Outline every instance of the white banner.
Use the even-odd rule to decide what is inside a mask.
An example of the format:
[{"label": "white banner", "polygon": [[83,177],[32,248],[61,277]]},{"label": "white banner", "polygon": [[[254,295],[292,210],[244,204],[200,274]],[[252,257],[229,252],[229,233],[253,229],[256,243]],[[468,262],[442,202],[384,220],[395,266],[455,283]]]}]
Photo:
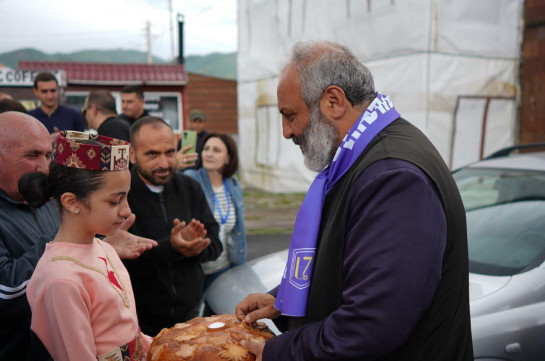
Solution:
[{"label": "white banner", "polygon": [[[522,0],[427,0],[399,1],[389,0],[347,1],[238,0],[239,47],[237,56],[239,128],[241,151],[240,159],[242,179],[246,184],[273,192],[298,192],[307,190],[315,174],[306,169],[299,147],[282,137],[281,120],[277,110],[276,89],[279,73],[288,59],[291,46],[299,40],[332,40],[348,46],[372,72],[377,90],[391,98],[400,114],[426,134],[449,165],[454,167],[474,161],[501,147],[515,143],[516,97],[518,77]],[[483,102],[489,99],[489,107],[485,118]],[[483,133],[483,117],[487,123]],[[480,102],[466,99],[486,99]]]}]

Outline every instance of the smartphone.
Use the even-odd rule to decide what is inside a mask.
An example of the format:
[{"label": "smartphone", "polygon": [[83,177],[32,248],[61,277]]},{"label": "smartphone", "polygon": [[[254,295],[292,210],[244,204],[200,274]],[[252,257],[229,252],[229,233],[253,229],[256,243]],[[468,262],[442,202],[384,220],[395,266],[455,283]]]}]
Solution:
[{"label": "smartphone", "polygon": [[184,147],[190,144],[193,146],[188,150],[184,152],[186,153],[195,153],[196,151],[196,147],[197,135],[196,131],[189,130],[185,130],[182,132],[181,141],[181,147]]}]

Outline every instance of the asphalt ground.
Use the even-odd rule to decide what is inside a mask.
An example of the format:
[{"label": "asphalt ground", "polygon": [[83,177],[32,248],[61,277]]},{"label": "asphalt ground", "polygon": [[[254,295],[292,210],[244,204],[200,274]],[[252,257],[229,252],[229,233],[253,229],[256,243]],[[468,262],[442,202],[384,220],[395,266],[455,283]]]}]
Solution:
[{"label": "asphalt ground", "polygon": [[297,212],[301,204],[305,194],[273,194],[255,190],[245,190],[244,194],[245,214],[245,223],[247,238],[247,260],[251,260],[268,254],[288,248]]},{"label": "asphalt ground", "polygon": [[261,234],[256,235],[247,235],[247,261],[252,260],[259,257],[285,249],[289,247],[289,243],[291,238],[291,234],[279,234],[273,235]]}]

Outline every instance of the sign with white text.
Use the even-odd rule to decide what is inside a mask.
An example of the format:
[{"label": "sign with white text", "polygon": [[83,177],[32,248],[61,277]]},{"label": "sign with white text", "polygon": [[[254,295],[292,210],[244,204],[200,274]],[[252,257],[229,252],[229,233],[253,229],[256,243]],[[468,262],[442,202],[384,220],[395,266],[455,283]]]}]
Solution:
[{"label": "sign with white text", "polygon": [[[37,74],[46,70],[26,70],[7,68],[8,67],[2,68],[0,66],[0,86],[28,87],[32,87],[34,84],[34,79]],[[66,78],[66,72],[63,70],[47,70],[49,72],[53,74],[56,78],[60,87],[66,87],[67,83]]]}]

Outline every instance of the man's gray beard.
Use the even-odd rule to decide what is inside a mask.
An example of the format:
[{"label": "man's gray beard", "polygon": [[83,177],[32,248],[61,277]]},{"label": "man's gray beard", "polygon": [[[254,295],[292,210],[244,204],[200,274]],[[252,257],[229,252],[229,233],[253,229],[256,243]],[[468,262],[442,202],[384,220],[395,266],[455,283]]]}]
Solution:
[{"label": "man's gray beard", "polygon": [[315,107],[311,112],[309,125],[300,138],[298,136],[298,142],[301,146],[304,157],[305,166],[311,170],[316,172],[320,172],[326,168],[333,160],[336,150],[336,146],[338,138],[338,133],[335,127],[323,116],[318,107]]}]

